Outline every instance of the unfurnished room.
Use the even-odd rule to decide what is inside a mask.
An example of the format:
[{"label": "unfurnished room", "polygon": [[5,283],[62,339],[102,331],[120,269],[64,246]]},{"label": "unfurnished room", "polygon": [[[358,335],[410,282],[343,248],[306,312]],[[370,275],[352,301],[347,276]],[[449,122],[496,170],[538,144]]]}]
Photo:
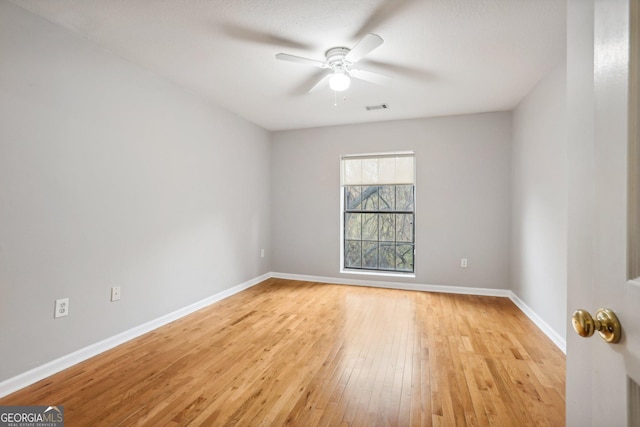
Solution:
[{"label": "unfurnished room", "polygon": [[0,426],[618,426],[640,426],[640,1],[636,0],[227,0],[0,0]]}]

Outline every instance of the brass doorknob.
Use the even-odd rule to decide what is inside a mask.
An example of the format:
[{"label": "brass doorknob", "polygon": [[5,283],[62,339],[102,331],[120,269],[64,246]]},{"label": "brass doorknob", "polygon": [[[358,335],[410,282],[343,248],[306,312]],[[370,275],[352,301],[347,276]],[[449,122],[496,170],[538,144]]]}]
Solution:
[{"label": "brass doorknob", "polygon": [[574,330],[582,337],[589,337],[593,335],[595,331],[598,331],[603,340],[609,343],[616,343],[620,341],[621,335],[621,326],[617,317],[613,311],[609,309],[600,309],[596,311],[595,320],[586,310],[580,309],[573,313],[572,322]]}]

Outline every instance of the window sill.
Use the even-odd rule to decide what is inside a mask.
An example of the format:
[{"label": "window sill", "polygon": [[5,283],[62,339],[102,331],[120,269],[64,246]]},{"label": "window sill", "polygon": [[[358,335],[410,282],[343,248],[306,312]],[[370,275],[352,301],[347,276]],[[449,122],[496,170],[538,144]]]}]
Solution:
[{"label": "window sill", "polygon": [[345,269],[343,267],[339,273],[346,274],[365,275],[383,277],[393,277],[412,278],[416,278],[415,273],[388,272],[382,271],[371,270],[367,270]]}]

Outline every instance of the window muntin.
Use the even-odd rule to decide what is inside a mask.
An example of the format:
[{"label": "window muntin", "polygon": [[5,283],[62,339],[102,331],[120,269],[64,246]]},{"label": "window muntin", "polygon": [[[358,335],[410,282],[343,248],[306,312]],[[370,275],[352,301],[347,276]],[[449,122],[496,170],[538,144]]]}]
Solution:
[{"label": "window muntin", "polygon": [[414,185],[387,185],[383,186],[344,186],[345,207],[344,216],[344,267],[348,269],[358,269],[407,272],[414,272]]}]

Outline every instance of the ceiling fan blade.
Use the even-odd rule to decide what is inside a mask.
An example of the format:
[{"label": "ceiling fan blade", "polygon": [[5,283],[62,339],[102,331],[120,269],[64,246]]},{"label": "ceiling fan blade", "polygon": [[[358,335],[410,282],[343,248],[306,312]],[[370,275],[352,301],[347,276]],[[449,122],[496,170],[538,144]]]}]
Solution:
[{"label": "ceiling fan blade", "polygon": [[314,66],[320,68],[328,68],[327,64],[323,62],[315,60],[297,56],[284,53],[278,53],[276,56],[277,59],[286,61],[299,63]]},{"label": "ceiling fan blade", "polygon": [[361,59],[379,46],[383,43],[383,39],[379,36],[373,33],[369,33],[364,36],[349,52],[344,59],[352,63],[357,63]]},{"label": "ceiling fan blade", "polygon": [[310,89],[309,89],[308,93],[310,93],[315,92],[324,88],[328,86],[330,77],[334,73],[327,73]]},{"label": "ceiling fan blade", "polygon": [[385,22],[391,19],[395,16],[399,14],[413,3],[416,3],[420,0],[385,0],[363,24],[353,37],[361,37],[370,32],[380,27]]},{"label": "ceiling fan blade", "polygon": [[307,44],[263,31],[247,28],[232,24],[226,23],[222,23],[220,26],[223,33],[236,39],[259,44],[272,45],[294,49],[309,49],[312,47]]},{"label": "ceiling fan blade", "polygon": [[354,69],[350,69],[349,73],[351,77],[373,83],[381,85],[389,83],[392,79],[387,76],[373,72],[362,70]]},{"label": "ceiling fan blade", "polygon": [[372,60],[367,60],[366,63],[367,66],[372,66],[378,68],[391,74],[399,74],[411,78],[418,80],[427,81],[432,81],[435,77],[433,73],[420,69],[407,66],[392,64],[384,62]]}]

